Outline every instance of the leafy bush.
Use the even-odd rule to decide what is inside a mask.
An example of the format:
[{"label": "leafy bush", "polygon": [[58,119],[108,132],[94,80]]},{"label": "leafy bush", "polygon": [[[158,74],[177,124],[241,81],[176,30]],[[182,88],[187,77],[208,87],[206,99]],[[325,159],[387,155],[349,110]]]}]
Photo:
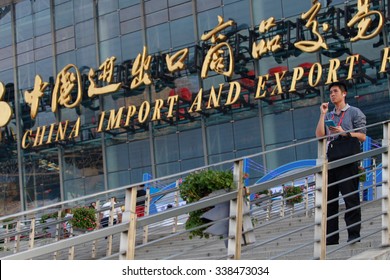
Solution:
[{"label": "leafy bush", "polygon": [[[303,201],[303,197],[302,193],[304,188],[302,187],[304,186],[284,186],[283,189],[283,196],[288,199],[285,202],[293,204],[302,202]],[[291,196],[295,196],[296,197],[294,197]]]},{"label": "leafy bush", "polygon": [[[231,189],[233,182],[233,175],[231,171],[202,170],[202,171],[193,173],[187,176],[180,186],[180,194],[182,199],[189,203],[196,202],[212,193],[214,191],[224,189],[228,190]],[[189,229],[208,223],[200,216],[211,208],[194,211],[189,213],[189,217],[185,225],[185,229]],[[196,236],[208,238],[210,236],[203,232],[205,228],[195,230],[191,231],[190,238]]]},{"label": "leafy bush", "polygon": [[96,221],[95,210],[90,208],[81,207],[79,208],[72,209],[73,218],[70,221],[71,225],[75,228],[90,230],[94,229],[96,226]]}]

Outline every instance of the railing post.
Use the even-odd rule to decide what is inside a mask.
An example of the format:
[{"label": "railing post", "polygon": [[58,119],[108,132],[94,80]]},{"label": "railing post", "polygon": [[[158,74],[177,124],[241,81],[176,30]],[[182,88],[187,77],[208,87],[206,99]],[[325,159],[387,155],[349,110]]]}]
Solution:
[{"label": "railing post", "polygon": [[33,249],[34,248],[35,236],[35,217],[31,219],[30,229],[29,236],[29,250]]},{"label": "railing post", "polygon": [[[176,189],[174,197],[174,203],[175,207],[178,207],[179,205],[179,186],[180,180],[176,180]],[[173,219],[173,233],[175,233],[177,232],[178,220],[178,216],[175,216]]]},{"label": "railing post", "polygon": [[[150,193],[150,189],[149,186],[146,190],[145,200],[144,204],[145,206],[144,211],[144,215],[148,216],[150,211],[150,204],[151,198]],[[149,225],[145,225],[143,228],[143,244],[146,244],[148,241]]]},{"label": "railing post", "polygon": [[243,210],[242,212],[243,193],[243,164],[242,160],[234,162],[233,177],[234,186],[237,188],[237,199],[230,201],[230,217],[236,217],[234,218],[230,218],[229,223],[229,229],[228,252],[228,256],[232,256],[231,259],[237,260],[241,258],[241,248],[242,228],[243,222],[242,218]]},{"label": "railing post", "polygon": [[136,213],[137,191],[137,186],[132,188],[126,189],[125,200],[125,211],[122,216],[122,223],[129,222],[129,226],[128,231],[122,232],[120,238],[120,249],[119,247],[120,252],[126,252],[126,255],[120,253],[119,259],[123,260],[128,259],[126,260],[134,259],[135,255],[136,230],[137,215]]},{"label": "railing post", "polygon": [[322,140],[318,142],[318,152],[317,165],[322,165],[322,169],[320,173],[316,173],[315,179],[316,181],[315,198],[315,227],[314,236],[315,240],[320,240],[320,242],[314,242],[314,259],[321,259],[321,260],[326,258],[326,237],[327,215],[327,191],[328,183],[327,185],[328,173],[328,163],[326,155],[326,150],[327,146],[326,139],[322,139]]},{"label": "railing post", "polygon": [[21,236],[20,232],[21,228],[21,224],[20,220],[18,220],[16,226],[15,242],[14,247],[14,253],[15,253],[19,252],[20,246],[20,240]]},{"label": "railing post", "polygon": [[237,189],[237,195],[236,199],[230,202],[230,211],[229,230],[228,237],[229,235],[228,246],[228,256],[232,256],[231,259],[237,260],[241,258],[241,249],[243,230],[246,232],[244,234],[246,243],[255,243],[255,236],[253,231],[253,227],[250,216],[249,211],[249,202],[246,198],[246,195],[243,180],[243,161],[239,160],[234,163],[233,175],[233,179],[234,185]]},{"label": "railing post", "polygon": [[388,246],[390,243],[390,233],[389,235],[390,227],[390,201],[389,197],[390,191],[390,186],[389,182],[390,176],[390,160],[389,153],[390,137],[389,124],[388,122],[383,125],[383,139],[382,146],[387,147],[387,151],[382,154],[382,199],[382,214],[383,212],[382,219],[382,246]]}]

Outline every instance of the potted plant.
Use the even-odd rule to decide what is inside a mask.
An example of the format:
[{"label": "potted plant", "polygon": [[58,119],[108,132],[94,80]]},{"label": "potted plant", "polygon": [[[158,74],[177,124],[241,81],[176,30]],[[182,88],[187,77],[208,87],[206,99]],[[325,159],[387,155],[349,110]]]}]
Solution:
[{"label": "potted plant", "polygon": [[303,201],[303,197],[302,193],[304,189],[303,186],[284,186],[283,189],[283,197],[286,198],[286,203],[289,204],[293,205],[297,203],[299,203]]},{"label": "potted plant", "polygon": [[96,228],[96,220],[95,209],[83,207],[79,207],[79,208],[72,209],[73,218],[70,221],[71,226],[72,224],[73,229],[79,229],[84,231],[88,231],[92,230]]},{"label": "potted plant", "polygon": [[[195,202],[209,195],[215,191],[224,189],[227,190],[231,189],[233,182],[233,175],[231,171],[201,170],[203,171],[196,172],[189,175],[182,182],[180,186],[180,194],[182,199],[189,203]],[[202,214],[212,208],[208,208],[195,211],[189,213],[189,217],[185,224],[185,229],[190,229],[204,224],[208,222],[208,221],[201,218]],[[202,228],[191,231],[190,238],[196,236],[208,238],[210,236],[206,233],[204,233],[205,228]]]}]

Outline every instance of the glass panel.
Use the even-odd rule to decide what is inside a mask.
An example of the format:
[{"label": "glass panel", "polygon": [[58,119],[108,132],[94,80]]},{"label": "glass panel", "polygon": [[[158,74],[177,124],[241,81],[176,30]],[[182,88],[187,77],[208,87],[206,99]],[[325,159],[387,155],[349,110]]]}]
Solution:
[{"label": "glass panel", "polygon": [[35,74],[35,66],[32,64],[28,64],[26,65],[25,65],[18,67],[18,73],[19,81],[18,79],[20,89],[27,89],[32,87],[30,86],[34,84]]},{"label": "glass panel", "polygon": [[116,12],[109,14],[99,17],[99,39],[102,41],[118,36],[120,32],[119,23],[119,17],[117,12]]},{"label": "glass panel", "polygon": [[189,2],[178,6],[175,6],[169,9],[169,16],[170,20],[174,20],[179,18],[192,15],[193,11],[192,10],[192,3]]},{"label": "glass panel", "polygon": [[141,17],[141,5],[136,5],[138,6],[133,6],[129,8],[123,9],[122,8],[119,12],[120,16],[120,20],[121,22]]},{"label": "glass panel", "polygon": [[150,14],[146,15],[146,26],[149,27],[154,26],[160,24],[166,23],[168,20],[168,10],[166,9]]},{"label": "glass panel", "polygon": [[169,49],[170,47],[170,35],[169,24],[160,24],[160,25],[148,28],[147,31],[147,43],[149,55],[160,51],[165,51]]},{"label": "glass panel", "polygon": [[295,17],[299,16],[303,13],[309,10],[312,6],[311,1],[301,1],[300,0],[299,5],[291,5],[291,1],[289,0],[282,0],[282,6],[283,16],[284,18],[291,17]]},{"label": "glass panel", "polygon": [[176,173],[178,173],[180,170],[180,164],[177,162],[172,162],[174,163],[162,164],[158,164],[156,167],[157,177],[161,177]]},{"label": "glass panel", "polygon": [[85,195],[92,194],[99,192],[104,191],[104,178],[102,174],[101,175],[91,176],[86,178],[85,181]]},{"label": "glass panel", "polygon": [[170,7],[180,4],[187,2],[191,2],[191,0],[168,0],[168,4]]},{"label": "glass panel", "polygon": [[148,166],[152,165],[151,164],[151,160],[150,147],[149,140],[144,140],[142,141],[135,141],[131,142],[128,144],[129,148],[129,152],[128,156],[130,161],[130,165],[131,169],[136,168]]},{"label": "glass panel", "polygon": [[155,138],[155,148],[156,162],[157,164],[169,162],[174,161],[179,159],[179,152],[177,148],[178,144],[178,140],[176,134],[171,134],[164,136]]},{"label": "glass panel", "polygon": [[171,28],[172,48],[177,48],[181,46],[186,47],[194,43],[196,39],[193,32],[189,32],[193,30],[193,18],[191,17],[188,17],[177,20],[171,22]]},{"label": "glass panel", "polygon": [[[278,167],[285,164],[292,162],[296,160],[296,153],[295,148],[288,148],[290,149],[285,149],[275,152],[266,154],[267,164],[267,168],[268,172],[269,172]],[[284,147],[292,143],[280,143],[276,145],[271,145],[267,147],[267,150],[270,150],[275,149],[280,147]]]},{"label": "glass panel", "polygon": [[16,19],[20,19],[21,18],[32,14],[32,7],[31,2],[27,1],[23,1],[21,2],[16,4],[15,7],[15,15]]},{"label": "glass panel", "polygon": [[120,187],[125,186],[130,184],[130,172],[128,171],[120,171],[122,172],[109,173],[108,176],[108,189],[114,189]]},{"label": "glass panel", "polygon": [[[3,23],[3,21],[1,18],[0,23],[0,27],[1,25],[0,32],[0,48],[3,48],[12,45],[12,39],[11,24],[9,23]],[[7,55],[12,55],[12,53],[8,52]],[[2,53],[1,55],[3,55]]]},{"label": "glass panel", "polygon": [[167,9],[167,0],[151,0],[145,2],[145,13],[148,14],[153,13],[157,11],[160,11],[164,9]]},{"label": "glass panel", "polygon": [[98,12],[99,16],[105,14],[115,11],[118,9],[118,1],[116,0],[99,0],[98,3]]},{"label": "glass panel", "polygon": [[117,61],[122,61],[121,55],[121,51],[120,38],[113,38],[115,39],[108,40],[100,43],[100,61],[102,62],[107,58],[113,56],[117,57]]},{"label": "glass panel", "polygon": [[49,205],[60,200],[60,180],[59,175],[58,154],[56,150],[52,151],[41,151],[35,156],[25,156],[25,179],[26,189],[27,209],[32,209],[41,206]]},{"label": "glass panel", "polygon": [[222,5],[221,0],[196,0],[196,5],[198,12],[204,11],[210,9],[217,7],[220,7]]},{"label": "glass panel", "polygon": [[207,131],[208,153],[211,155],[218,154],[226,152],[232,152],[234,148],[233,143],[233,132],[231,123],[224,123],[226,124],[221,124],[213,126],[207,127]]},{"label": "glass panel", "polygon": [[[124,34],[140,30],[142,29],[142,20],[141,18],[137,18],[135,19],[123,22],[121,22],[120,26],[120,30],[121,34]],[[139,44],[140,41],[136,42],[133,42]]]},{"label": "glass panel", "polygon": [[45,46],[50,46],[48,47],[52,48],[51,43],[52,45],[52,38],[51,33],[50,33],[39,36],[38,36],[34,38],[34,46],[35,48],[39,48]]},{"label": "glass panel", "polygon": [[122,36],[121,42],[122,52],[122,61],[135,58],[140,53],[142,53],[143,46],[141,42],[142,42],[142,33],[140,32],[136,32]]},{"label": "glass panel", "polygon": [[50,32],[51,30],[51,26],[50,11],[51,10],[47,9],[43,11],[35,14],[34,17],[34,35],[37,36],[45,34]]},{"label": "glass panel", "polygon": [[93,10],[94,0],[77,0],[79,1],[74,1],[74,5],[75,9],[74,8],[75,18],[75,22],[79,22],[94,18],[93,17]]},{"label": "glass panel", "polygon": [[20,19],[16,21],[16,40],[17,42],[21,42],[33,37],[33,31],[32,16],[27,16],[25,17]]},{"label": "glass panel", "polygon": [[50,77],[54,76],[53,75],[53,61],[52,57],[49,58],[38,61],[37,60],[35,64],[36,68],[36,73],[40,73],[38,74],[42,77],[43,81],[48,82]]},{"label": "glass panel", "polygon": [[107,154],[107,168],[108,172],[123,170],[127,170],[129,166],[128,147],[126,143],[118,145],[110,146],[106,148]]},{"label": "glass panel", "polygon": [[255,25],[259,25],[262,20],[265,20],[269,18],[269,17],[273,17],[278,20],[279,19],[283,18],[282,9],[282,5],[280,0],[266,0],[260,1],[252,0],[254,19],[254,21]]},{"label": "glass panel", "polygon": [[198,27],[199,37],[207,31],[212,29],[218,25],[218,15],[222,15],[222,11],[221,8],[216,8],[218,9],[209,10],[198,14]]},{"label": "glass panel", "polygon": [[[295,138],[298,139],[302,139],[311,138],[315,136],[315,129],[317,125],[318,119],[320,115],[320,106],[318,103],[318,106],[316,106],[306,107],[302,109],[298,109],[294,110],[293,114],[294,118],[293,120],[294,122],[294,128]],[[307,117],[310,116],[312,117]]]},{"label": "glass panel", "polygon": [[50,8],[50,0],[35,0],[33,3],[33,8],[35,12],[42,11]]},{"label": "glass panel", "polygon": [[97,65],[96,60],[96,47],[93,45],[86,47],[78,49],[77,49],[76,53],[77,61],[77,65],[81,71],[82,70],[86,68],[84,67],[91,68],[96,68]]},{"label": "glass panel", "polygon": [[204,166],[205,165],[205,161],[203,157],[201,158],[195,158],[184,160],[181,161],[181,171],[184,171],[193,169]]},{"label": "glass panel", "polygon": [[203,157],[202,129],[197,129],[195,130],[190,130],[181,132],[178,134],[179,136],[180,160],[198,157]]},{"label": "glass panel", "polygon": [[137,4],[139,4],[141,0],[119,0],[119,7],[122,8],[131,6]]},{"label": "glass panel", "polygon": [[263,117],[264,121],[263,120],[264,127],[265,141],[266,145],[283,142],[294,139],[293,132],[292,115],[290,111],[283,112],[278,114],[267,115]]},{"label": "glass panel", "polygon": [[227,5],[225,4],[223,8],[223,16],[225,20],[232,19],[235,21],[239,29],[246,27],[246,28],[250,26],[250,14],[249,1],[245,0],[246,1],[240,1],[233,4]]},{"label": "glass panel", "polygon": [[63,4],[55,6],[55,27],[57,30],[66,27],[73,25],[74,23],[73,10],[74,12],[73,5],[73,1],[70,1]]},{"label": "glass panel", "polygon": [[76,30],[76,47],[79,48],[89,45],[95,44],[95,40],[94,21],[92,20],[88,20],[90,21],[85,21],[76,25],[75,32]]},{"label": "glass panel", "polygon": [[239,150],[244,149],[261,146],[260,133],[260,122],[258,118],[252,118],[250,119],[245,119],[241,121],[235,121],[233,124],[234,129],[235,149]]}]

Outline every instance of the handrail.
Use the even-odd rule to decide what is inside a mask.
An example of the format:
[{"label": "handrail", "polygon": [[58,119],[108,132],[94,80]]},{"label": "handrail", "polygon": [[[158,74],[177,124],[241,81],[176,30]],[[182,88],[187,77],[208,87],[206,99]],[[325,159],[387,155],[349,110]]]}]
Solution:
[{"label": "handrail", "polygon": [[[184,216],[193,211],[204,209],[222,203],[230,202],[231,207],[229,217],[224,218],[230,223],[238,218],[244,218],[243,224],[242,235],[253,234],[263,230],[272,225],[286,221],[307,211],[315,210],[314,216],[308,219],[308,223],[298,228],[274,235],[264,240],[253,239],[254,235],[250,238],[252,243],[241,249],[237,254],[245,256],[252,250],[280,239],[305,231],[313,226],[318,229],[322,227],[321,219],[315,215],[322,214],[322,203],[316,199],[312,206],[307,204],[306,208],[293,212],[289,215],[272,219],[259,226],[248,223],[251,217],[260,217],[263,210],[252,204],[253,209],[237,211],[235,207],[240,205],[236,201],[242,199],[244,203],[251,204],[245,199],[251,194],[258,193],[286,183],[317,174],[321,174],[325,165],[330,169],[349,163],[380,155],[382,155],[382,170],[388,170],[387,156],[389,148],[385,141],[381,147],[330,163],[318,161],[315,166],[285,174],[265,182],[251,184],[245,187],[245,195],[241,198],[237,189],[218,195],[204,198],[199,201],[176,207],[151,215],[135,218],[136,224],[135,235],[140,236],[142,228],[151,226],[162,221]],[[180,228],[180,232],[174,233],[167,231],[158,238],[145,243],[132,246],[125,246],[122,242],[128,242],[127,235],[130,229],[131,219],[127,219],[123,223],[103,228],[74,237],[60,240],[24,251],[6,255],[1,259],[34,259],[63,250],[70,248],[76,248],[81,245],[111,236],[117,237],[120,233],[120,248],[111,255],[101,256],[100,258],[111,259],[113,255],[123,259],[127,253],[125,248],[133,247],[137,251],[172,238],[173,242],[177,242],[176,237],[187,234],[192,230]],[[134,218],[135,213],[128,210],[133,206],[128,200],[131,196],[131,190],[139,184],[133,184],[125,187],[54,204],[54,208],[80,201],[84,201],[88,198],[96,198],[111,192],[120,193],[124,190],[126,199],[124,203],[126,208],[124,214]],[[382,185],[383,190],[382,209],[379,214],[371,217],[382,216],[383,224],[377,232],[382,232],[382,244],[389,240],[389,231],[386,218],[390,207],[386,207],[388,199],[388,178],[384,175],[381,182],[372,182],[376,186]],[[314,235],[310,241],[306,241],[276,254],[271,258],[278,258],[310,246],[318,246],[323,240]],[[23,217],[45,211],[52,207],[47,206],[15,214],[12,217]],[[163,182],[192,172],[206,168],[204,167],[149,181]],[[229,230],[229,234],[221,240],[225,240],[231,247],[231,240],[237,238],[235,231]],[[285,205],[287,197],[277,201],[269,201],[273,206]],[[222,164],[242,162],[243,158],[223,162]],[[240,173],[235,169],[236,183],[240,183]],[[185,255],[184,250],[181,254],[173,252],[168,258]],[[317,194],[322,191],[319,184],[312,190]],[[216,224],[222,220],[207,223],[204,227]],[[55,225],[63,221],[59,219],[50,223],[50,225]],[[1,234],[0,238],[11,237],[11,232],[5,235]],[[326,138],[304,141],[308,143],[325,139]],[[228,253],[224,255],[230,258],[237,253]],[[367,172],[376,172],[381,169],[377,167]],[[385,131],[388,127],[388,123],[382,123]],[[220,167],[216,163],[207,167]],[[13,215],[0,218],[1,221]],[[372,234],[365,234],[360,238],[363,238]],[[235,252],[230,246],[228,251]],[[199,244],[199,248],[208,246]],[[216,244],[218,240],[210,240]],[[340,211],[339,216],[346,211]],[[342,245],[335,249],[346,247]],[[364,204],[369,206],[372,202]],[[362,218],[362,223],[367,221]],[[234,164],[236,168],[240,164]],[[188,250],[190,254],[194,250]],[[328,251],[328,255],[334,251]],[[340,231],[347,229],[343,227]],[[317,258],[315,253],[313,258]],[[167,230],[166,226],[162,228]],[[323,253],[320,258],[324,257]]]}]

